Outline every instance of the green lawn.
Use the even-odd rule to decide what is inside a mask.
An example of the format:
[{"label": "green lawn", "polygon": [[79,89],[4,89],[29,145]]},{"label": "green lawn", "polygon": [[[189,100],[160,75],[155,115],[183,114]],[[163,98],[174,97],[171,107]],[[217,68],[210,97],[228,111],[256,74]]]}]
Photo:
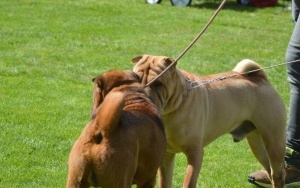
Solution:
[{"label": "green lawn", "polygon": [[[132,69],[131,58],[142,54],[165,55],[176,58],[207,22],[220,2],[215,0],[207,1],[193,1],[191,7],[181,8],[172,7],[170,2],[165,0],[159,5],[149,5],[142,0],[14,0],[0,0],[0,187],[64,187],[67,175],[67,163],[69,152],[73,144],[90,118],[92,87],[91,79],[101,73],[113,69]],[[236,1],[229,1],[213,23],[192,49],[179,61],[178,67],[199,74],[205,75],[230,70],[241,60],[245,58],[253,59],[265,67],[284,62],[285,51],[293,26],[290,13],[284,7],[288,5],[288,1],[281,1],[277,7],[258,9],[253,7],[237,5]],[[233,143],[230,137],[226,135],[207,147],[202,170],[198,183],[199,187],[209,188],[214,187],[227,188],[253,187],[247,181],[247,175],[253,171],[261,168],[250,151],[245,141],[237,144]],[[266,70],[270,80],[285,102],[288,106],[289,88],[286,79],[285,66]],[[174,187],[181,187],[186,165],[185,157],[181,154],[177,156],[174,180]]]}]

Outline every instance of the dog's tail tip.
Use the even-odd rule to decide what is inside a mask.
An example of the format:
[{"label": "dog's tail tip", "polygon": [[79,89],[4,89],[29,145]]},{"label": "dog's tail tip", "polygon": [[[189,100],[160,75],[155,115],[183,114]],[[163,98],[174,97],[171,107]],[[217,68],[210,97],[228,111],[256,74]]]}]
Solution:
[{"label": "dog's tail tip", "polygon": [[264,71],[263,70],[262,66],[261,66],[257,63],[254,61],[249,59],[245,59],[241,61],[240,61],[233,70],[233,71],[241,73],[246,73],[243,75],[247,75],[254,74],[259,75],[263,77],[266,77],[266,75]]},{"label": "dog's tail tip", "polygon": [[118,126],[125,103],[125,95],[123,92],[119,92],[111,91],[104,99],[103,103],[100,105],[96,118],[97,123],[103,131],[107,134],[108,134],[113,131]]}]

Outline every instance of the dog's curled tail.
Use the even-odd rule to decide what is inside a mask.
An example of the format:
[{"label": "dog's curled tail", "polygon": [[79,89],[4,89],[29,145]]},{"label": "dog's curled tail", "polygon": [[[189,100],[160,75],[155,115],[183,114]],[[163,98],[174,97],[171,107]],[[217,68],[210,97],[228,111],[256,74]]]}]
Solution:
[{"label": "dog's curled tail", "polygon": [[266,76],[265,72],[264,72],[262,67],[257,63],[249,59],[245,59],[241,61],[240,61],[233,70],[234,71],[240,73],[242,73],[247,76],[251,74],[253,74],[261,76],[266,78]]},{"label": "dog's curled tail", "polygon": [[96,124],[102,131],[102,136],[104,136],[108,135],[115,130],[115,129],[118,125],[122,114],[122,111],[125,105],[125,94],[122,92],[115,91],[111,91],[110,93],[106,95],[102,103],[99,107],[97,114],[95,118]]}]

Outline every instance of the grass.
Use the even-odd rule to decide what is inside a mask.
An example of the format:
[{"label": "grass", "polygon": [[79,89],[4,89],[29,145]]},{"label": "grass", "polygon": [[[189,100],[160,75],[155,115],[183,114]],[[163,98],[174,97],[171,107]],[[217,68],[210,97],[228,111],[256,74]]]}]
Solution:
[{"label": "grass", "polygon": [[[176,58],[206,23],[218,5],[220,1],[193,1],[191,7],[183,8],[172,7],[169,1],[164,0],[160,5],[148,5],[142,0],[80,0],[76,1],[68,0],[0,0],[0,140],[0,187],[64,187],[67,175],[67,162],[70,149],[83,128],[89,120],[91,105],[92,86],[91,79],[97,75],[110,69],[132,69],[131,58],[143,54],[165,55]],[[179,61],[178,67],[199,74],[205,75],[230,70],[242,59],[247,58],[253,59],[265,67],[284,62],[285,50],[293,27],[290,12],[283,8],[289,3],[281,0],[279,6],[261,9],[237,5],[235,1],[229,1],[213,23],[192,49]],[[198,183],[199,187],[254,187],[246,181],[248,173],[261,168],[247,147],[246,141],[235,145],[227,134],[207,147],[200,179]],[[286,79],[285,66],[266,70],[270,80],[288,106],[289,89]],[[180,154],[176,159],[176,167],[174,177],[174,187],[181,187],[186,163],[184,156]]]}]

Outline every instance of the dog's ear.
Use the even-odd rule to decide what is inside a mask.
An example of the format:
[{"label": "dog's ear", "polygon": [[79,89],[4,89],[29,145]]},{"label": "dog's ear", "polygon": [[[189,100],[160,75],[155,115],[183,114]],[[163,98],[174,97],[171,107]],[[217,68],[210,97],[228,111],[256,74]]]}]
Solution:
[{"label": "dog's ear", "polygon": [[[150,59],[154,57],[155,58],[159,57],[160,56],[156,56],[142,55],[144,56],[139,56],[132,58],[132,62],[135,63],[139,62],[142,58],[145,58],[145,61],[147,58],[151,58]],[[166,61],[167,66],[171,64],[174,60],[172,58],[166,57],[164,59],[165,63]],[[176,61],[175,66],[177,63]],[[161,55],[160,57],[162,57]]]},{"label": "dog's ear", "polygon": [[101,81],[99,76],[97,77],[92,79],[92,80],[94,84],[93,93],[92,102],[91,119],[92,119],[96,116],[97,110],[100,105],[102,102],[104,97],[103,96],[103,95],[101,91],[102,91],[102,86]]},{"label": "dog's ear", "polygon": [[[166,57],[165,56],[164,60],[167,66],[168,66],[173,63],[174,60],[172,58]],[[177,62],[175,62],[174,66],[178,65],[177,64]]]},{"label": "dog's ear", "polygon": [[[164,71],[168,68],[168,69],[172,69],[176,68],[176,63],[177,62],[173,63],[174,61],[173,59],[165,56],[160,56],[156,57],[153,61],[152,66],[150,63],[150,69],[149,73],[150,75],[153,70],[154,74],[158,74]],[[170,67],[168,66],[173,65]]]},{"label": "dog's ear", "polygon": [[99,76],[94,78],[93,77],[92,81],[99,90],[104,89],[101,87],[103,87],[101,83],[101,76]]},{"label": "dog's ear", "polygon": [[138,57],[134,57],[132,60],[133,63],[137,63],[139,60],[143,58],[143,56],[136,56]]}]

